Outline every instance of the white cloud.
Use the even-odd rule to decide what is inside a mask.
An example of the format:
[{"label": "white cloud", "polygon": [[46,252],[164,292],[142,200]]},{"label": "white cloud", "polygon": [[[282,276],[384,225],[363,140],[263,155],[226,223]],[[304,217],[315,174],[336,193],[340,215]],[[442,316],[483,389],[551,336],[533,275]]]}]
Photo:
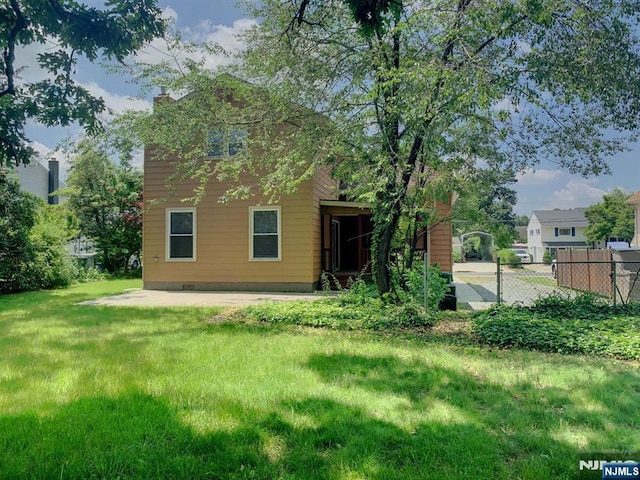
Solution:
[{"label": "white cloud", "polygon": [[538,169],[528,168],[516,176],[519,185],[546,185],[550,182],[558,180],[563,176],[563,172],[559,170]]},{"label": "white cloud", "polygon": [[174,22],[176,22],[178,18],[178,14],[177,13],[174,9],[169,6],[168,6],[162,9],[162,17],[167,20]]},{"label": "white cloud", "polygon": [[[211,49],[196,48],[189,52],[179,51],[172,51],[164,39],[156,39],[151,42],[143,49],[136,54],[136,60],[153,65],[168,61],[175,62],[181,62],[187,58],[204,64],[205,68],[212,69],[222,66],[228,65],[233,62],[233,56],[242,50],[245,44],[241,37],[243,33],[257,24],[255,20],[245,18],[236,20],[231,26],[214,24],[208,19],[203,20],[194,28],[186,28],[182,32],[185,41],[197,44],[207,44]],[[176,14],[172,19],[177,20],[177,14]]]},{"label": "white cloud", "polygon": [[570,180],[564,188],[553,192],[552,196],[555,202],[559,207],[564,209],[568,208],[585,207],[598,203],[602,200],[603,195],[607,193],[606,191],[592,186],[590,181],[584,180]]},{"label": "white cloud", "polygon": [[147,110],[151,109],[152,105],[149,101],[138,98],[112,93],[99,85],[95,82],[80,84],[89,91],[94,96],[103,98],[107,107],[115,113],[121,113],[127,110]]},{"label": "white cloud", "polygon": [[59,161],[60,169],[60,179],[63,183],[65,181],[70,164],[70,158],[61,150],[54,150],[46,145],[36,141],[34,141],[29,144],[37,153],[37,159],[42,165],[46,166],[48,165],[48,161],[54,158]]},{"label": "white cloud", "polygon": [[252,19],[242,18],[233,22],[232,26],[220,25],[214,25],[208,20],[201,22],[198,28],[200,34],[204,35],[203,40],[208,43],[212,43],[218,45],[228,52],[238,52],[244,48],[244,42],[241,38],[241,35],[252,28],[257,25],[256,21]]}]

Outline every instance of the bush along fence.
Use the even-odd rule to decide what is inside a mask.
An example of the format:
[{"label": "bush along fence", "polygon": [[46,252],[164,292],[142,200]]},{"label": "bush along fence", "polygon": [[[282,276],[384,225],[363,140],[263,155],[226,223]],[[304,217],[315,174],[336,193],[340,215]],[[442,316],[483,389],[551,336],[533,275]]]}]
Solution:
[{"label": "bush along fence", "polygon": [[640,251],[633,250],[625,251],[595,250],[582,249],[559,251],[556,259],[550,263],[538,263],[526,264],[497,262],[495,297],[494,301],[499,304],[518,304],[531,305],[536,299],[550,294],[561,295],[571,298],[580,293],[591,293],[609,301],[612,305],[640,302]]}]

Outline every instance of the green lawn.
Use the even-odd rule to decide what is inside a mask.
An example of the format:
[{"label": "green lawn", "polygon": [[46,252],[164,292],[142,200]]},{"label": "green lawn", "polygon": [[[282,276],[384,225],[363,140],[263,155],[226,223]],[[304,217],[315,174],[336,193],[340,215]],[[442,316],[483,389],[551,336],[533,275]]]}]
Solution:
[{"label": "green lawn", "polygon": [[[78,306],[74,303],[140,285],[136,280],[84,284],[67,290],[0,296],[0,479],[204,479],[219,478],[276,479],[578,479],[578,456],[591,451],[640,451],[640,375],[637,363],[605,359],[489,349],[466,342],[449,341],[449,333],[425,337],[266,325],[242,320],[207,322],[219,309],[137,308]],[[457,330],[455,322],[437,327],[443,332]]]}]

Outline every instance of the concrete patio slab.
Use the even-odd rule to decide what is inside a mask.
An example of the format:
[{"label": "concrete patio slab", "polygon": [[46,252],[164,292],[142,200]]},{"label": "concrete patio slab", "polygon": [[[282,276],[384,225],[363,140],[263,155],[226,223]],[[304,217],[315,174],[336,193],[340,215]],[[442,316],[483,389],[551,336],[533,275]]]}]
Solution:
[{"label": "concrete patio slab", "polygon": [[217,306],[221,307],[253,305],[269,301],[319,300],[326,297],[325,293],[310,294],[280,293],[246,292],[167,291],[135,289],[118,295],[82,302],[78,305],[107,306],[164,307],[178,307],[182,306],[195,307],[206,307]]}]

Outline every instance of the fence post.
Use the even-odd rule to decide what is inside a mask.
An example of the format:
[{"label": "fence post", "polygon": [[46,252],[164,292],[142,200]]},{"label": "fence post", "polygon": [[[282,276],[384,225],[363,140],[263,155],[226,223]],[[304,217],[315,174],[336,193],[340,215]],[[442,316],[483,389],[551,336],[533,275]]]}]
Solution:
[{"label": "fence post", "polygon": [[569,252],[569,260],[571,267],[569,270],[569,287],[572,291],[574,289],[573,280],[573,272],[574,268],[573,259],[572,249],[570,247]]},{"label": "fence post", "polygon": [[425,249],[424,256],[424,270],[423,274],[424,288],[424,304],[425,312],[429,312],[428,303],[428,290],[429,292],[428,285],[428,253]]},{"label": "fence post", "polygon": [[501,260],[500,256],[496,256],[497,273],[497,303],[499,306],[502,302],[501,301]]},{"label": "fence post", "polygon": [[613,306],[615,307],[617,303],[617,273],[616,262],[612,260],[611,265],[612,291],[612,298]]}]

